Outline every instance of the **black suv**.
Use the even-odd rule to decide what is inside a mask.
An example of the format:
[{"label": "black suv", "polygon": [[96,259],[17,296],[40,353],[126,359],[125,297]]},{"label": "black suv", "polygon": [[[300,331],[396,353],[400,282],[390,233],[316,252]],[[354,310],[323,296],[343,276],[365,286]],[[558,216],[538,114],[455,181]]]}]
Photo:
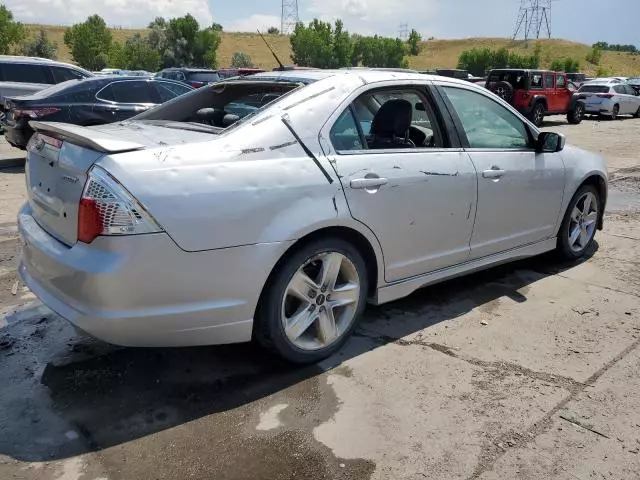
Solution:
[{"label": "black suv", "polygon": [[194,88],[198,88],[208,84],[217,82],[223,80],[216,70],[201,68],[179,68],[175,67],[165,69],[159,72],[154,76],[157,78],[163,78],[177,81],[185,83]]},{"label": "black suv", "polygon": [[17,56],[10,56],[0,55],[0,107],[4,108],[4,98],[12,96],[29,95],[51,86],[68,80],[92,77],[92,73],[75,66],[42,58]]}]

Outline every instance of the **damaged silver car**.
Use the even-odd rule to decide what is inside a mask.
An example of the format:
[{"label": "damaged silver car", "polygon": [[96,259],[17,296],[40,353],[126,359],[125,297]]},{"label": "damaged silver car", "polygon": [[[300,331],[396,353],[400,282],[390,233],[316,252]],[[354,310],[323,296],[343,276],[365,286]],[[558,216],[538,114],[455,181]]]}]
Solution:
[{"label": "damaged silver car", "polygon": [[398,299],[426,285],[516,259],[555,250],[565,258],[576,259],[588,252],[602,220],[607,194],[607,176],[603,158],[566,145],[562,135],[540,131],[513,108],[483,88],[464,81],[415,73],[363,70],[272,72],[216,83],[182,96],[122,123],[91,127],[32,121],[36,133],[29,143],[27,163],[28,200],[18,216],[24,247],[20,272],[27,285],[46,305],[84,331],[106,341],[125,346],[186,346],[244,342],[254,339],[292,362],[315,362],[339,350],[355,327],[367,302],[378,304]]}]

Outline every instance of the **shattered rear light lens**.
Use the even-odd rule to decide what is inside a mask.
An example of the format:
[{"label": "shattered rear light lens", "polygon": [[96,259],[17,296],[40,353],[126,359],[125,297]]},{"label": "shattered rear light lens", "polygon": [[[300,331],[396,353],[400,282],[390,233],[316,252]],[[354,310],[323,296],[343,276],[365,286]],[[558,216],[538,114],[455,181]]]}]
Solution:
[{"label": "shattered rear light lens", "polygon": [[117,180],[100,167],[93,166],[91,170],[80,201],[78,219],[78,240],[85,243],[91,243],[98,235],[129,235],[160,232],[164,231],[146,210]]}]

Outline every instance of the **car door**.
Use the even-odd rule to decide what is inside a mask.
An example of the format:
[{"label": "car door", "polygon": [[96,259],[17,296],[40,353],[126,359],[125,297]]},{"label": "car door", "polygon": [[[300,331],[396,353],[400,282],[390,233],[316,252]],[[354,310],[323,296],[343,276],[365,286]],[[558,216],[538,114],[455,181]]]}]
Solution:
[{"label": "car door", "polygon": [[[475,170],[469,156],[460,148],[457,137],[451,136],[446,124],[425,84],[377,88],[363,87],[363,91],[329,121],[324,138],[330,138],[333,151],[330,157],[340,178],[351,214],[357,220],[371,229],[380,242],[384,256],[386,281],[391,282],[432,271],[463,262],[469,258],[469,245],[474,219],[476,196]],[[413,140],[400,146],[392,142],[383,147],[370,148],[375,139],[369,133],[377,111],[386,103],[398,99],[409,102],[412,106],[411,131]]]},{"label": "car door", "polygon": [[125,120],[154,106],[161,103],[160,98],[155,88],[149,80],[123,80],[112,82],[106,89],[110,89],[112,104],[108,107],[112,109],[114,121],[120,121]]},{"label": "car door", "polygon": [[481,91],[469,89],[459,85],[441,85],[440,90],[450,106],[464,145],[477,170],[478,200],[476,219],[470,245],[472,258],[478,258],[538,242],[553,236],[558,218],[564,192],[564,165],[559,153],[536,153],[533,144],[536,131],[530,126],[511,108]]},{"label": "car door", "polygon": [[547,99],[548,107],[548,112],[554,112],[558,111],[558,98],[555,86],[555,74],[552,72],[544,72],[544,79],[545,95]]},{"label": "car door", "polygon": [[557,111],[564,111],[568,109],[571,101],[571,98],[575,89],[570,90],[569,85],[570,84],[566,76],[563,74],[558,73],[556,76],[556,93],[555,93],[557,104]]}]

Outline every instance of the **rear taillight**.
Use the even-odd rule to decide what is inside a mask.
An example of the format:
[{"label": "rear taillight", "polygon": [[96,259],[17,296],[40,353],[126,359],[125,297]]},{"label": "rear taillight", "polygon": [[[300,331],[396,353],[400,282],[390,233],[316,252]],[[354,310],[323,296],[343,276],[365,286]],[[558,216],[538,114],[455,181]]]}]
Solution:
[{"label": "rear taillight", "polygon": [[189,81],[190,85],[195,88],[199,88],[205,85],[205,82],[197,81]]},{"label": "rear taillight", "polygon": [[13,114],[14,118],[27,117],[34,119],[39,118],[59,112],[61,110],[58,108],[51,107],[47,108],[43,108],[21,109],[14,109]]},{"label": "rear taillight", "polygon": [[92,167],[79,204],[78,223],[78,240],[85,243],[91,243],[98,235],[128,235],[159,232],[163,230],[144,208],[119,182],[100,167]]},{"label": "rear taillight", "polygon": [[598,93],[600,94],[596,94],[600,97],[610,99],[614,97],[615,95],[616,94],[608,93]]}]

